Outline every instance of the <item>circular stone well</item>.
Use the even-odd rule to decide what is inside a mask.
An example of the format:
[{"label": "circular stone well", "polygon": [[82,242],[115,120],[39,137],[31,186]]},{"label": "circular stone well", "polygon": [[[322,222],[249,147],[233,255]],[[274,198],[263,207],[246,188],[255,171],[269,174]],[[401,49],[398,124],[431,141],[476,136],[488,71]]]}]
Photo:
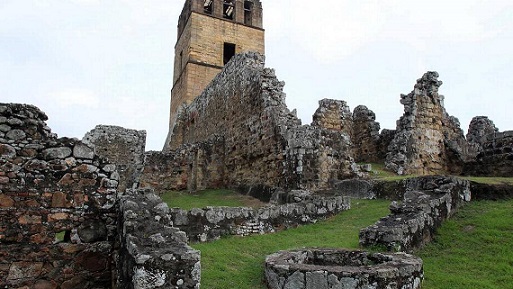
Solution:
[{"label": "circular stone well", "polygon": [[420,258],[404,253],[372,253],[356,250],[334,249],[302,249],[304,250],[283,251],[270,255],[266,258],[265,271],[267,286],[271,289],[341,289],[415,289],[420,288],[423,278],[423,263]]}]

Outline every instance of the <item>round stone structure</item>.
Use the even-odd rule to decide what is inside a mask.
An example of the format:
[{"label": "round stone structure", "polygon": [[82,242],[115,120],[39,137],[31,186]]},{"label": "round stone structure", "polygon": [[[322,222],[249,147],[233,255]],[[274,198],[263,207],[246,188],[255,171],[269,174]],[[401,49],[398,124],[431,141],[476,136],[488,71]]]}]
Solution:
[{"label": "round stone structure", "polygon": [[423,263],[420,258],[404,253],[372,253],[356,250],[334,249],[301,249],[303,250],[283,251],[267,256],[265,266],[266,283],[269,289],[381,289],[420,289],[423,278]]}]

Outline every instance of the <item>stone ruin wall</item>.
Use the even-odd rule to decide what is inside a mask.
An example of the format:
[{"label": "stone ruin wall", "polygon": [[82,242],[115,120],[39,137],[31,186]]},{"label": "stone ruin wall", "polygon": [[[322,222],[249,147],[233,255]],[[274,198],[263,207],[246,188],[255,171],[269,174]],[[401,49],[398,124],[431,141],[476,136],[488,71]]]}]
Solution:
[{"label": "stone ruin wall", "polygon": [[[206,242],[216,240],[228,235],[245,236],[256,234],[260,234],[273,233],[288,228],[296,227],[300,225],[311,224],[344,211],[350,209],[350,200],[341,196],[331,197],[322,197],[312,195],[303,191],[298,191],[294,202],[283,204],[279,204],[271,205],[259,208],[241,207],[209,207],[201,209],[197,208],[189,210],[185,210],[178,208],[172,208],[170,214],[172,216],[173,224],[182,231],[186,232],[190,242]],[[294,190],[289,195],[295,195]]]},{"label": "stone ruin wall", "polygon": [[487,139],[482,145],[476,157],[476,161],[469,163],[466,167],[465,173],[478,176],[488,176],[509,177],[513,177],[513,131],[505,131],[503,132],[497,132],[489,135]]},{"label": "stone ruin wall", "polygon": [[[183,160],[182,152],[188,151],[187,146],[211,143],[214,138],[219,145],[215,145],[216,157],[212,160],[202,156],[197,168],[170,169],[159,160],[158,153],[153,153],[143,178],[144,183],[156,183],[147,173],[155,171],[151,167],[160,169],[166,184],[172,184],[174,179],[182,178],[182,187],[193,188],[200,188],[209,183],[215,183],[234,188],[262,186],[270,187],[316,189],[328,187],[331,179],[356,175],[353,159],[342,133],[316,126],[301,126],[300,120],[286,107],[283,89],[284,83],[277,79],[272,69],[264,68],[264,57],[256,53],[248,52],[234,57],[201,95],[189,105],[181,108],[170,142],[166,144],[163,154],[174,155],[173,159]],[[215,180],[210,181],[211,172],[215,172]],[[191,178],[194,174],[200,178]],[[217,177],[221,177],[221,183]]]},{"label": "stone ruin wall", "polygon": [[404,114],[397,123],[397,130],[394,138],[389,147],[386,162],[386,168],[401,175],[406,174],[427,175],[452,173],[457,174],[461,173],[464,163],[467,159],[467,144],[457,119],[448,115],[443,106],[443,96],[437,92],[442,83],[438,78],[438,72],[427,72],[422,78],[418,79],[413,91],[407,95],[401,95],[401,102],[404,106]]},{"label": "stone ruin wall", "polygon": [[380,133],[380,124],[376,120],[375,113],[363,105],[358,105],[353,112],[353,142],[356,162],[361,162],[376,163],[383,162],[386,154],[380,153],[380,143],[386,142],[385,135],[381,136]]},{"label": "stone ruin wall", "polygon": [[375,224],[361,230],[359,235],[360,245],[364,247],[381,246],[390,251],[397,251],[410,252],[422,247],[433,239],[436,231],[444,221],[451,217],[462,204],[471,200],[470,181],[449,177],[426,176],[402,181],[405,191],[400,191],[397,196],[402,196],[402,200],[395,201],[390,205],[391,214],[381,219]]},{"label": "stone ruin wall", "polygon": [[106,159],[112,163],[117,164],[117,168],[120,178],[120,183],[118,190],[124,192],[125,190],[138,187],[138,182],[144,166],[144,157],[146,141],[146,132],[127,129],[121,127],[113,126],[99,125],[85,135],[82,141],[86,144],[94,148],[94,152],[99,156]]},{"label": "stone ruin wall", "polygon": [[467,137],[474,161],[467,163],[465,166],[464,174],[468,175],[483,176],[490,176],[509,177],[513,176],[513,131],[507,131],[501,132],[488,117],[482,116],[478,116],[473,118],[469,126]]},{"label": "stone ruin wall", "polygon": [[377,288],[396,289],[420,289],[424,278],[423,262],[420,258],[402,253],[372,253],[358,250],[305,248],[297,250],[283,251],[267,256],[265,263],[265,276],[268,289],[373,289]]},{"label": "stone ruin wall", "polygon": [[[46,125],[47,116],[35,106],[16,104],[0,104],[0,288],[86,289],[115,288],[152,288],[156,285],[167,288],[199,288],[200,272],[199,253],[187,246],[187,239],[184,233],[173,227],[169,209],[151,190],[128,190],[124,195],[119,193],[118,188],[138,185],[136,170],[140,167],[144,149],[144,133],[115,127],[100,126],[86,136],[86,143],[76,139],[58,138]],[[110,162],[95,151],[101,153],[118,163]],[[122,173],[118,172],[117,167],[122,167]]]},{"label": "stone ruin wall", "polygon": [[182,107],[177,120],[170,143],[166,145],[165,152],[180,151],[182,145],[207,142],[214,137],[222,141],[222,158],[217,165],[221,168],[225,185],[229,187],[237,187],[243,185],[265,184],[270,186],[285,185],[283,178],[286,140],[283,134],[287,127],[298,125],[300,121],[289,112],[284,103],[283,83],[276,78],[273,70],[264,68],[264,61],[263,56],[253,53],[246,53],[234,57],[199,97],[194,100],[191,105]]},{"label": "stone ruin wall", "polygon": [[144,188],[152,188],[160,192],[174,190],[182,190],[195,191],[210,188],[226,188],[224,173],[224,140],[221,138],[213,138],[207,141],[195,144],[182,145],[178,149],[165,153],[152,151],[145,153],[145,166],[140,181],[140,186]]},{"label": "stone ruin wall", "polygon": [[172,216],[168,207],[152,190],[146,189],[133,190],[129,189],[119,200],[119,217],[118,228],[120,244],[120,250],[118,262],[118,279],[117,288],[137,289],[142,288],[182,288],[199,289],[201,276],[200,252],[188,246],[186,234],[173,226]]},{"label": "stone ruin wall", "polygon": [[[119,177],[115,166],[106,162],[94,153],[93,149],[76,139],[57,138],[46,125],[47,116],[34,106],[15,104],[0,104],[0,271],[0,288],[110,288],[112,283],[113,259],[116,229],[116,211],[114,206]],[[56,234],[60,232],[64,233],[64,240],[56,243]]]}]

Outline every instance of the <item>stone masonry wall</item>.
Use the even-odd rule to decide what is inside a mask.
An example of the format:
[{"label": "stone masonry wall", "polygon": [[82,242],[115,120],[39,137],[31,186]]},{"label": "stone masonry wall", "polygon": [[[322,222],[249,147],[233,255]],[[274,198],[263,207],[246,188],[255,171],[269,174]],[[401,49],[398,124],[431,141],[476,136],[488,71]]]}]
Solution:
[{"label": "stone masonry wall", "polygon": [[457,119],[448,115],[443,106],[443,96],[438,93],[439,87],[443,84],[438,79],[438,72],[428,72],[418,79],[413,91],[407,95],[401,95],[401,102],[404,106],[404,114],[398,122],[396,135],[390,145],[386,160],[386,168],[399,174],[411,174],[426,175],[456,173],[461,173],[463,164],[467,157],[467,151],[466,142]]},{"label": "stone masonry wall", "polygon": [[[209,141],[213,136],[224,140],[223,157],[223,182],[227,187],[256,186],[262,185],[270,187],[315,189],[329,186],[329,178],[355,174],[351,156],[347,149],[347,139],[339,132],[333,132],[317,127],[314,133],[311,127],[300,125],[300,120],[286,107],[283,89],[284,83],[277,79],[272,69],[264,68],[264,57],[257,53],[247,52],[235,56],[199,97],[188,106],[184,106],[180,113],[169,142],[163,152],[172,153],[183,150],[182,145],[199,144]],[[294,139],[299,135],[308,135],[313,143],[301,148],[302,139]],[[304,150],[311,154],[306,162],[301,158]]]},{"label": "stone masonry wall", "polygon": [[469,143],[476,146],[476,155],[483,150],[483,146],[487,143],[491,142],[495,135],[499,130],[489,118],[485,116],[476,116],[471,120],[466,138]]},{"label": "stone masonry wall", "polygon": [[86,144],[94,148],[95,154],[107,159],[111,164],[116,164],[119,175],[119,191],[124,191],[128,188],[134,188],[138,186],[138,182],[144,166],[144,156],[146,140],[146,132],[127,129],[121,127],[113,126],[99,125],[84,136],[83,141]]},{"label": "stone masonry wall", "polygon": [[466,174],[505,177],[513,177],[513,131],[505,131],[503,132],[498,132],[488,136],[487,140],[481,145],[481,149],[476,158],[476,161],[467,165],[465,172]]},{"label": "stone masonry wall", "polygon": [[220,188],[225,187],[224,150],[224,139],[215,137],[208,141],[196,144],[191,144],[180,146],[180,148],[166,153],[160,152],[147,152],[145,155],[145,164],[143,173],[140,182],[140,187],[150,187],[159,192],[174,190],[187,190],[191,191],[202,190],[208,188]]},{"label": "stone masonry wall", "polygon": [[151,190],[127,190],[127,193],[120,198],[119,223],[119,239],[121,246],[118,262],[119,273],[117,280],[117,288],[131,289],[148,288],[176,288],[199,289],[201,273],[200,252],[193,249],[187,245],[187,238],[185,234],[174,227],[168,206]]},{"label": "stone masonry wall", "polygon": [[[115,166],[96,155],[91,147],[75,139],[57,138],[46,125],[47,116],[35,106],[17,104],[0,104],[0,288],[111,288],[112,279],[112,259],[116,230],[116,214],[115,210],[116,190],[119,179]],[[56,233],[63,233],[63,240],[56,241]]]},{"label": "stone masonry wall", "polygon": [[319,101],[319,107],[316,111],[313,116],[312,126],[317,127],[321,127],[330,130],[338,131],[345,134],[350,138],[353,134],[353,119],[352,114],[349,107],[345,101],[339,100],[328,99],[324,99]]},{"label": "stone masonry wall", "polygon": [[284,102],[283,83],[278,80],[271,69],[264,69],[264,58],[260,54],[252,53],[246,53],[234,57],[200,96],[196,98],[190,106],[184,108],[178,118],[168,148],[165,152],[178,149],[183,144],[195,144],[207,141],[214,135],[224,138],[225,182],[228,186],[235,187],[244,184],[253,184],[263,182],[270,185],[274,185],[282,182],[285,139],[282,132],[289,126],[298,124],[299,120],[289,112]]},{"label": "stone masonry wall", "polygon": [[[289,129],[287,133],[287,154],[289,183],[291,187],[300,189],[317,190],[328,189],[333,181],[350,178],[361,175],[359,168],[354,162],[351,151],[352,145],[350,139],[345,133],[341,133],[337,131],[305,125]],[[301,177],[296,178],[294,174]]]},{"label": "stone masonry wall", "polygon": [[428,177],[410,179],[406,181],[406,190],[403,195],[404,199],[401,203],[393,202],[390,208],[391,214],[380,220],[375,224],[360,231],[360,245],[364,246],[382,246],[391,251],[405,251],[409,252],[420,248],[432,240],[437,229],[444,221],[454,214],[459,207],[466,201],[470,201],[471,195],[469,181],[448,177]]},{"label": "stone masonry wall", "polygon": [[363,105],[358,105],[353,112],[353,135],[352,140],[354,146],[355,158],[355,162],[368,162],[375,163],[383,160],[382,154],[379,153],[380,131],[380,124],[376,120],[375,113]]},{"label": "stone masonry wall", "polygon": [[350,208],[350,204],[349,199],[340,196],[336,197],[316,197],[301,199],[296,203],[290,203],[279,205],[273,205],[260,208],[238,207],[233,208],[227,207],[209,207],[202,209],[183,210],[178,208],[171,209],[172,220],[175,226],[186,232],[191,242],[203,242],[215,240],[226,235],[232,235],[245,236],[253,234],[258,234],[271,233],[286,228],[295,227],[299,225],[314,223],[319,219],[323,219]]}]

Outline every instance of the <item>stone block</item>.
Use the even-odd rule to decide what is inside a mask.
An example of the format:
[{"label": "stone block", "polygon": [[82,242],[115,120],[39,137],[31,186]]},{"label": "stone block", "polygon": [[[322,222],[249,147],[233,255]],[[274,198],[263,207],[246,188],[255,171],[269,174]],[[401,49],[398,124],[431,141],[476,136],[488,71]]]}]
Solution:
[{"label": "stone block", "polygon": [[68,157],[72,154],[72,150],[68,147],[59,147],[57,148],[51,148],[43,150],[43,156],[45,160],[62,159],[64,159]]},{"label": "stone block", "polygon": [[73,149],[73,155],[75,158],[84,159],[93,159],[95,155],[94,153],[94,149],[82,143],[79,143],[75,145]]},{"label": "stone block", "polygon": [[[4,194],[0,194],[0,208],[9,208],[13,207],[15,203],[13,199],[10,197]],[[1,176],[0,178],[1,179]],[[0,182],[1,184],[1,181]]]},{"label": "stone block", "polygon": [[28,279],[35,278],[41,275],[43,267],[43,262],[15,262],[11,264],[7,278],[8,282],[9,281],[24,279]]}]

